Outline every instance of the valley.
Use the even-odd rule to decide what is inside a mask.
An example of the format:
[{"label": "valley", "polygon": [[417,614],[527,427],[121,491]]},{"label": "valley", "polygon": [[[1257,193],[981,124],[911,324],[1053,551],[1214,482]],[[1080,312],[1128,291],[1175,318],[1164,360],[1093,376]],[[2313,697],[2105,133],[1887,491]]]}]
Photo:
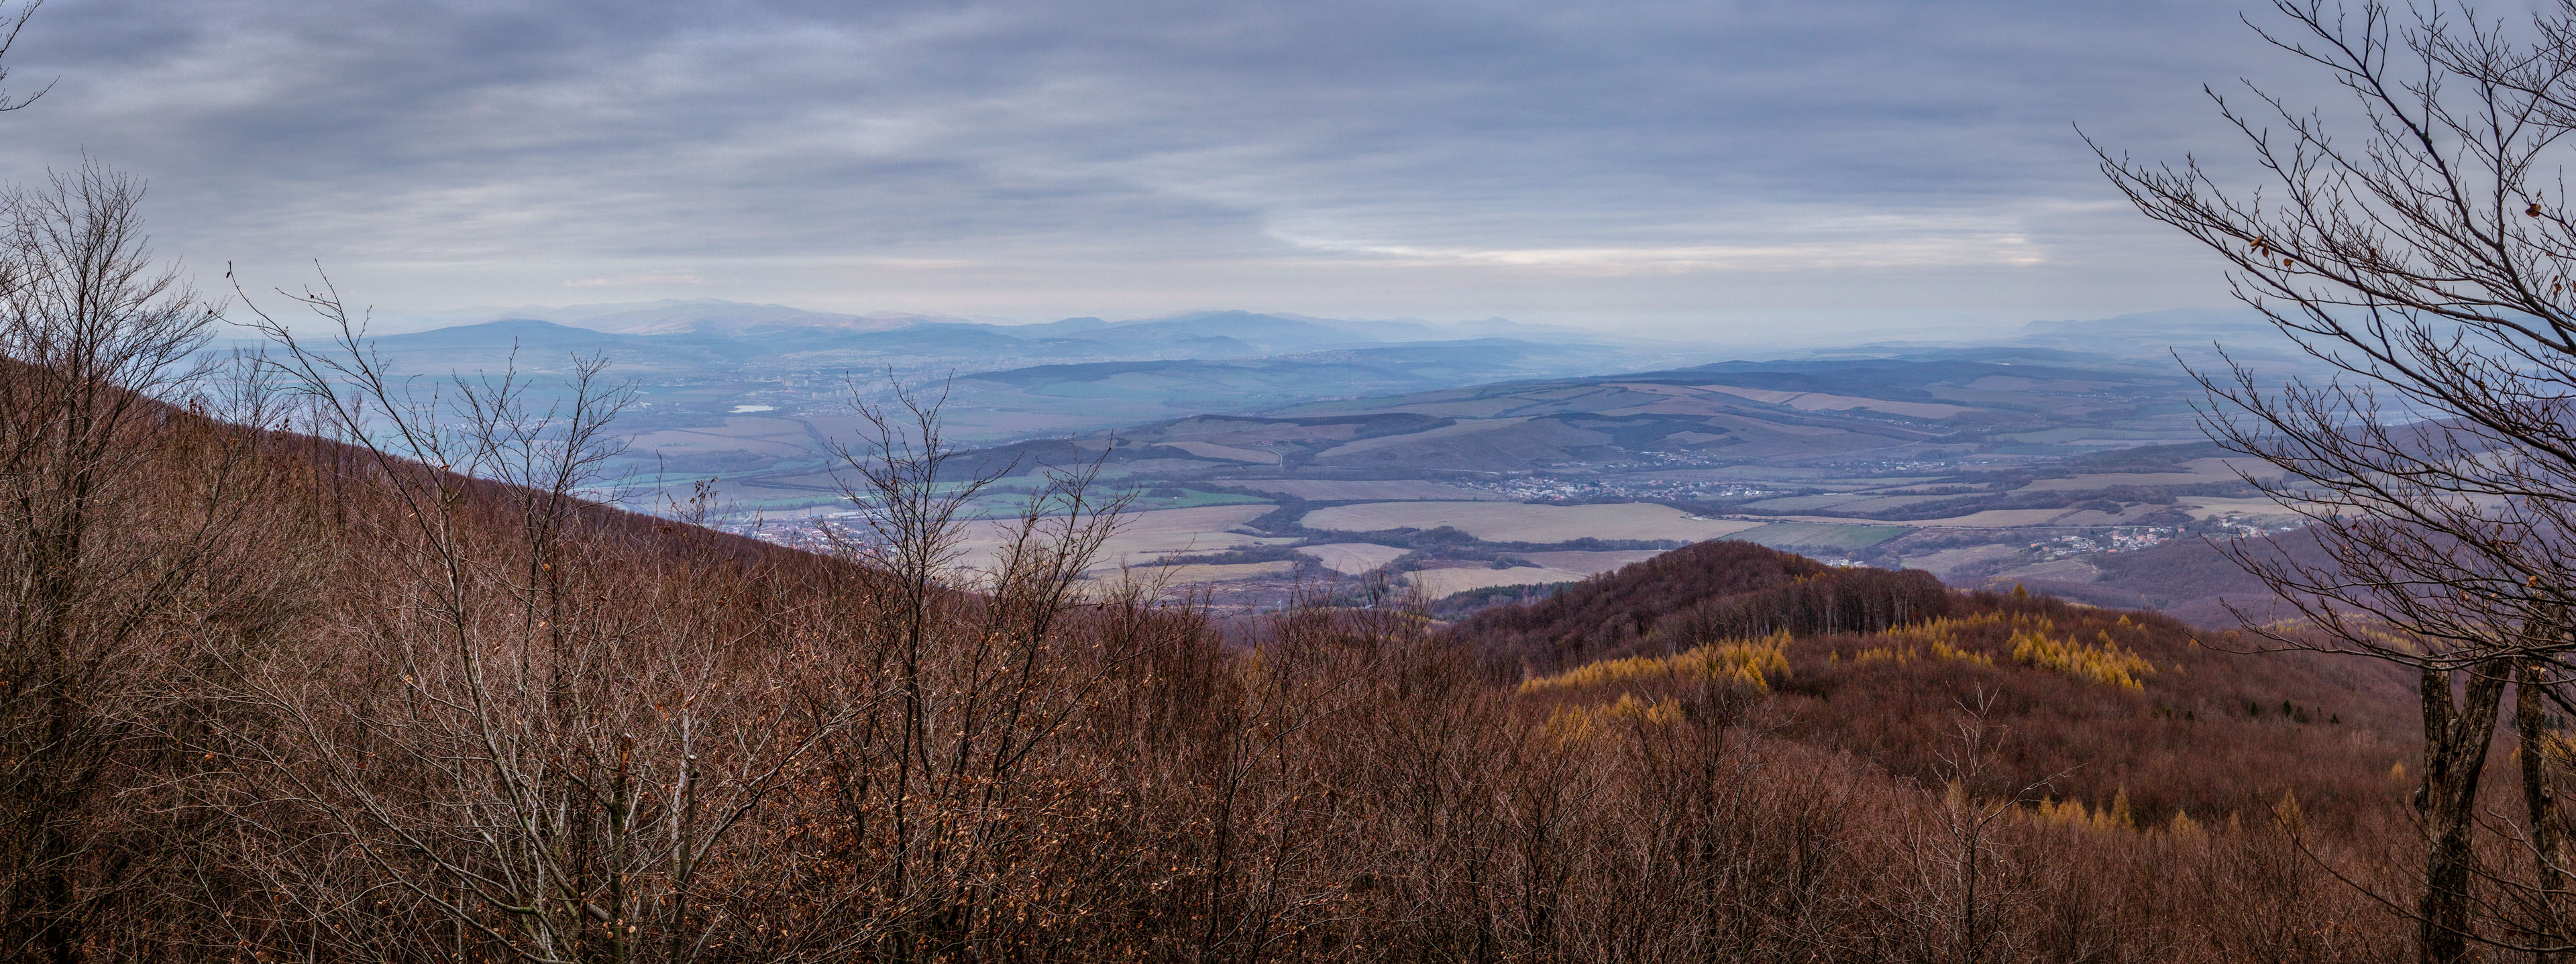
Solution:
[{"label": "valley", "polygon": [[[1100,565],[1177,581],[1255,609],[1334,585],[1385,578],[1452,610],[1539,593],[1690,542],[1724,537],[1807,554],[1839,564],[1922,569],[1962,587],[2034,581],[2066,588],[2121,580],[2105,557],[2203,537],[2263,536],[2293,529],[2303,520],[2262,498],[2236,473],[2255,468],[2205,442],[2193,405],[2201,389],[2171,356],[2143,361],[2027,344],[1895,349],[1880,357],[1738,361],[1610,375],[1532,379],[1205,414],[971,449],[957,473],[1001,475],[982,500],[987,513],[1009,513],[1049,469],[1094,464],[1107,484],[1133,495],[1133,526],[1158,536],[1121,544]],[[855,516],[823,471],[750,472],[731,479],[736,530],[794,544],[820,544],[822,529]],[[988,405],[976,386],[1040,378],[1005,371],[952,382],[952,404]]]},{"label": "valley", "polygon": [[[990,475],[971,512],[1007,518],[1056,471],[1087,466],[1104,489],[1131,499],[1128,522],[1094,567],[1246,609],[1386,583],[1454,612],[1541,593],[1695,541],[1732,538],[1849,565],[1921,569],[1960,587],[2042,583],[2066,592],[2140,592],[2108,558],[2179,541],[2278,534],[2302,521],[2257,495],[2236,473],[2251,467],[2204,443],[2191,367],[2218,357],[2187,339],[2267,345],[2268,328],[2228,313],[2173,312],[2089,322],[2035,322],[2004,338],[1958,343],[1892,343],[1729,356],[1745,346],[1650,342],[1487,321],[1438,326],[1210,311],[1156,319],[1003,325],[911,315],[838,315],[720,301],[515,311],[529,316],[380,336],[370,343],[397,371],[429,376],[517,371],[540,396],[575,357],[604,357],[636,393],[617,424],[628,445],[597,494],[640,507],[674,506],[707,484],[727,529],[788,545],[822,548],[860,516],[842,491],[838,447],[863,446],[872,429],[851,402],[899,410],[904,396],[937,407],[957,482]],[[2258,364],[2292,364],[2256,349]]]}]

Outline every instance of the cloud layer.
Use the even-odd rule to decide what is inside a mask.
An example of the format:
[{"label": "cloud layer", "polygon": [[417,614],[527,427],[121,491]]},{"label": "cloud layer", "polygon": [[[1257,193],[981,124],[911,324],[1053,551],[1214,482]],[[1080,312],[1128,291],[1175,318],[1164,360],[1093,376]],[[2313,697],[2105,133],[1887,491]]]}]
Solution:
[{"label": "cloud layer", "polygon": [[1329,314],[1506,315],[1537,321],[1635,325],[1892,324],[2139,310],[2218,300],[2211,265],[2113,202],[2071,125],[2153,157],[2227,145],[2197,87],[2276,67],[2218,2],[1432,2],[1385,0],[1241,4],[1158,2],[501,2],[497,0],[212,0],[184,5],[51,0],[11,56],[18,81],[60,79],[37,107],[0,117],[0,175],[21,180],[88,154],[149,177],[162,246],[201,267],[232,261],[258,280],[294,284],[317,258],[363,298],[402,308],[710,295],[848,310],[907,309],[1022,317],[1136,314],[1220,305]]}]

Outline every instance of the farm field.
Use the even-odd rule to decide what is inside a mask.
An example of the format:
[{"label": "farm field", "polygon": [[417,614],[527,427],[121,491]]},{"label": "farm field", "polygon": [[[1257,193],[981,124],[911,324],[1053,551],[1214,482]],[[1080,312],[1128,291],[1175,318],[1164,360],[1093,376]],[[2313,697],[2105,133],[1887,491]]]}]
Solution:
[{"label": "farm field", "polygon": [[1890,401],[1821,393],[1755,389],[1724,385],[1691,386],[1701,391],[1722,393],[1770,404],[1811,411],[1833,411],[1866,410],[1923,419],[1948,419],[1974,410],[1960,405]]},{"label": "farm field", "polygon": [[2094,490],[2116,485],[2155,486],[2208,484],[2241,481],[2235,467],[2257,472],[2258,478],[2277,473],[2277,469],[2265,473],[2266,464],[2250,458],[2213,458],[2190,459],[2182,463],[2185,472],[2139,473],[2087,473],[2065,478],[2036,480],[2020,490],[2028,492]]},{"label": "farm field", "polygon": [[1403,528],[1430,529],[1448,525],[1488,542],[1560,543],[1579,539],[1696,541],[1717,538],[1757,527],[1761,523],[1695,518],[1671,506],[1649,503],[1601,504],[1564,506],[1485,502],[1387,502],[1331,507],[1308,512],[1301,523],[1308,529],[1361,532]]},{"label": "farm field", "polygon": [[[1146,567],[1129,570],[1132,578],[1169,587],[1236,581],[1286,575],[1294,571],[1295,564],[1287,561],[1223,564],[1187,564]],[[1095,578],[1113,578],[1115,574],[1094,570]]]},{"label": "farm field", "polygon": [[1523,556],[1540,566],[1507,568],[1465,567],[1417,570],[1407,575],[1407,582],[1434,600],[1462,592],[1499,586],[1548,584],[1572,582],[1658,556],[1669,550],[1621,550],[1617,551],[1564,551],[1529,553]]},{"label": "farm field", "polygon": [[1982,564],[1998,564],[2021,559],[2023,552],[2021,545],[2006,543],[1990,543],[1981,545],[1953,548],[1903,557],[1900,561],[1904,567],[1924,570],[1946,581],[1953,581],[1960,574]]},{"label": "farm field", "polygon": [[1999,572],[1990,577],[1990,581],[2000,583],[2005,581],[2040,580],[2076,583],[2089,583],[2101,577],[2103,570],[2090,561],[2079,558],[2068,558],[2041,562]]},{"label": "farm field", "polygon": [[2213,519],[2231,515],[2240,515],[2259,518],[2291,516],[2295,514],[2267,497],[2223,498],[2200,497],[2180,500],[2176,506],[2196,518]]},{"label": "farm field", "polygon": [[[1250,535],[1230,530],[1271,510],[1267,503],[1142,511],[1125,516],[1117,533],[1107,541],[1092,572],[1148,564],[1166,555],[1208,553],[1254,545],[1288,542],[1295,540]],[[960,565],[976,569],[990,569],[1008,531],[1006,522],[986,520],[970,523],[967,537],[962,541]]]},{"label": "farm field", "polygon": [[1732,538],[1773,547],[1798,546],[1829,546],[1849,552],[1862,551],[1911,531],[1903,526],[1880,524],[1852,524],[1801,522],[1779,522],[1762,525],[1733,534]]},{"label": "farm field", "polygon": [[1261,479],[1235,481],[1233,485],[1244,489],[1313,502],[1402,501],[1508,501],[1508,497],[1435,481],[1419,480],[1334,480]]},{"label": "farm field", "polygon": [[1415,571],[1407,575],[1407,582],[1423,593],[1425,597],[1435,600],[1463,592],[1499,586],[1538,585],[1579,581],[1590,574],[1550,568],[1515,567],[1506,569],[1478,568],[1447,568]]},{"label": "farm field", "polygon": [[1328,569],[1347,575],[1359,575],[1384,566],[1407,554],[1407,549],[1370,543],[1337,543],[1299,547],[1294,551],[1314,558]]},{"label": "farm field", "polygon": [[1663,554],[1664,550],[1613,550],[1609,551],[1556,551],[1524,553],[1524,557],[1544,567],[1566,571],[1590,574],[1609,571]]},{"label": "farm field", "polygon": [[1781,497],[1748,503],[1743,506],[1744,510],[1770,513],[1809,512],[1828,509],[1842,504],[1872,497],[1847,493],[1824,494]]},{"label": "farm field", "polygon": [[[1158,487],[1137,492],[1130,506],[1131,512],[1227,505],[1271,505],[1267,499],[1230,492],[1215,492],[1196,489],[1182,489],[1178,495],[1159,495],[1154,493],[1162,490]],[[1006,495],[986,500],[987,506],[1017,508],[1023,498]]]},{"label": "farm field", "polygon": [[1884,521],[1833,516],[1811,515],[1783,516],[1781,521],[1852,526],[1893,526],[1909,528],[2008,528],[2053,525],[2076,512],[2066,508],[2031,508],[2027,509],[1994,509],[1939,519]]},{"label": "farm field", "polygon": [[1252,464],[1279,465],[1282,457],[1277,453],[1201,441],[1173,440],[1165,444],[1202,458],[1242,462]]}]

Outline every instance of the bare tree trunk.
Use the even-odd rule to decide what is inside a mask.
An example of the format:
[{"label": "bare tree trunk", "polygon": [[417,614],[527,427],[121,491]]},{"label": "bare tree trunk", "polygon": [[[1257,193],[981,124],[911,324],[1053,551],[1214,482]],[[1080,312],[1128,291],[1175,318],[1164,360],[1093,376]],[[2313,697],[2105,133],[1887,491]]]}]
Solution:
[{"label": "bare tree trunk", "polygon": [[2475,805],[2479,782],[2494,735],[2501,695],[2510,670],[2498,660],[2473,664],[2461,696],[2454,698],[2452,672],[2427,667],[2420,677],[2424,717],[2425,753],[2423,783],[2416,800],[2428,842],[2425,887],[2419,903],[2419,960],[2428,964],[2449,964],[2466,959],[2472,932],[2474,861],[2472,834],[2476,825]]},{"label": "bare tree trunk", "polygon": [[[2565,944],[2565,828],[2551,771],[2556,751],[2551,746],[2545,709],[2546,665],[2537,660],[2523,663],[2516,676],[2518,756],[2528,826],[2526,842],[2533,854],[2534,868],[2535,944],[2552,945]],[[2548,960],[2559,955],[2535,951],[2534,960]]]}]

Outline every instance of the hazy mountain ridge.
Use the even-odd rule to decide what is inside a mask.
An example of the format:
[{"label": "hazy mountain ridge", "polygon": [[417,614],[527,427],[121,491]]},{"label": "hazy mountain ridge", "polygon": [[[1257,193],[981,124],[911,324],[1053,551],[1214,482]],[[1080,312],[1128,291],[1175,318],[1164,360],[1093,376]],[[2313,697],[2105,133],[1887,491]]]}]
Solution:
[{"label": "hazy mountain ridge", "polygon": [[1600,334],[1487,317],[1442,325],[1417,319],[1333,319],[1289,313],[1262,313],[1230,309],[1200,310],[1114,321],[1088,316],[1025,324],[912,312],[843,313],[712,299],[665,299],[655,302],[469,309],[428,314],[388,315],[383,320],[404,333],[471,327],[502,321],[542,321],[609,334],[720,337],[764,337],[793,332],[827,337],[830,332],[879,332],[935,326],[980,329],[1026,342],[1060,339],[1150,342],[1193,337],[1231,337],[1253,342],[1309,340],[1358,343],[1435,341],[1498,337],[1553,341],[1605,340]]}]

